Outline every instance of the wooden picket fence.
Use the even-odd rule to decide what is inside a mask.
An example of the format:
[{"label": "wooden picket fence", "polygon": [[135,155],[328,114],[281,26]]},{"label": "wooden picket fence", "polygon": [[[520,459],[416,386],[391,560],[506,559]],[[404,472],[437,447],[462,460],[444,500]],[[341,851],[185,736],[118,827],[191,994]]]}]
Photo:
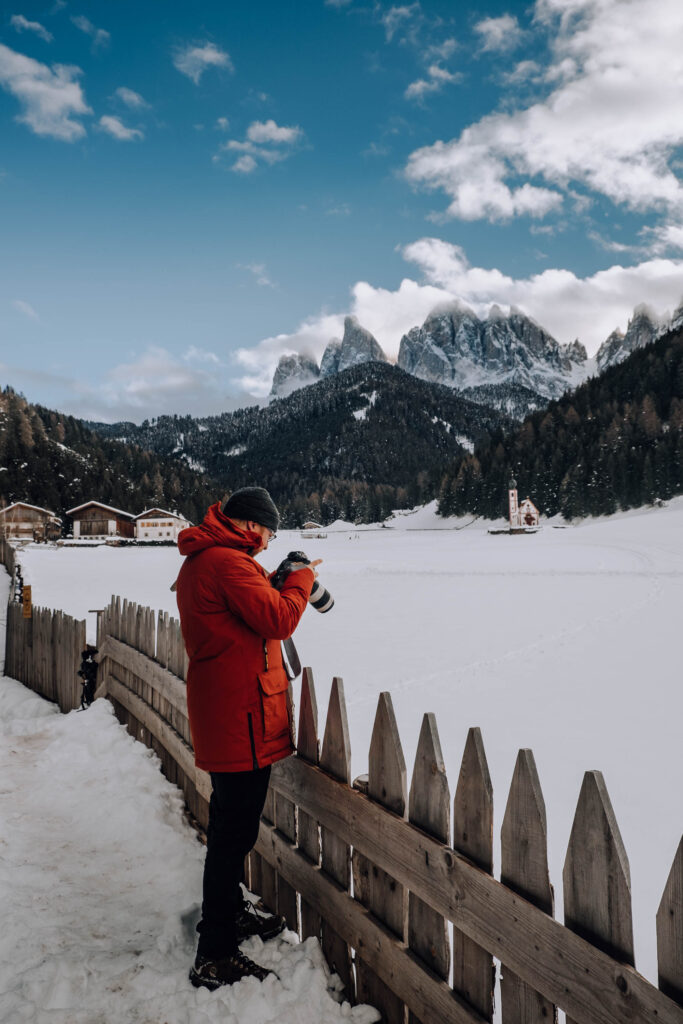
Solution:
[{"label": "wooden picket fence", "polygon": [[61,612],[33,606],[31,618],[24,618],[22,604],[11,599],[7,607],[7,625],[5,663],[5,674],[23,683],[47,699],[57,702],[62,713],[80,707],[82,683],[77,675],[86,641],[86,624],[84,620],[77,620]]},{"label": "wooden picket fence", "polygon": [[6,538],[0,538],[0,562],[6,566],[9,576],[13,576],[15,569],[15,550],[11,543]]},{"label": "wooden picket fence", "polygon": [[[570,1024],[683,1024],[683,839],[679,845],[656,917],[659,975],[657,988],[635,971],[628,858],[601,773],[587,772],[580,792],[563,873],[565,922],[554,921],[553,890],[548,874],[545,806],[532,751],[520,750],[502,824],[500,881],[493,878],[493,794],[481,733],[473,727],[468,735],[452,804],[434,715],[424,715],[410,787],[390,694],[380,694],[370,747],[368,775],[352,783],[349,733],[342,680],[334,679],[321,743],[313,675],[308,668],[303,675],[298,723],[297,755],[275,764],[257,845],[248,863],[248,882],[303,938],[318,937],[328,962],[342,979],[348,999],[377,1006],[386,1024],[481,1024],[492,1021],[496,971],[500,971],[502,1024],[545,1024],[557,1020],[557,1007],[565,1011]],[[131,734],[158,752],[165,774],[183,790],[192,814],[206,826],[211,779],[193,763],[185,693],[186,657],[177,620],[114,597],[98,619],[99,693],[108,697]]]},{"label": "wooden picket fence", "polygon": [[[553,919],[553,892],[548,873],[545,806],[532,751],[519,752],[503,822],[500,882],[493,878],[493,794],[481,734],[475,727],[469,731],[451,812],[451,798],[434,715],[424,715],[410,789],[390,694],[379,696],[369,755],[369,774],[352,784],[349,734],[342,680],[334,680],[321,744],[313,676],[306,668],[302,683],[296,756],[274,765],[258,843],[249,862],[249,884],[304,938],[316,936],[351,1000],[376,1005],[386,1022],[477,1024],[492,1020],[496,969],[501,973],[501,1013],[504,1024],[549,1024],[563,1008],[570,1024],[683,1023],[683,841],[679,845],[656,918],[660,987],[653,986],[634,969],[629,863],[601,773],[585,773],[563,870],[565,924]],[[193,815],[207,824],[210,777],[194,767],[185,697],[186,657],[177,620],[115,597],[100,617],[101,686],[132,734],[158,751],[165,773],[183,789]]]}]

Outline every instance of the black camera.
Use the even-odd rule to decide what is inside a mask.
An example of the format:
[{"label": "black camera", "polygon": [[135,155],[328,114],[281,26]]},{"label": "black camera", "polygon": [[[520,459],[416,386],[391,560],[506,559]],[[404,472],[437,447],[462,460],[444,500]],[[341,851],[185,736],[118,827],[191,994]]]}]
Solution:
[{"label": "black camera", "polygon": [[[280,590],[285,580],[292,572],[310,564],[310,559],[301,551],[289,552],[286,558],[280,564],[271,577],[271,583],[276,589]],[[324,613],[328,612],[334,605],[334,600],[328,590],[315,580],[308,602],[319,612]]]}]

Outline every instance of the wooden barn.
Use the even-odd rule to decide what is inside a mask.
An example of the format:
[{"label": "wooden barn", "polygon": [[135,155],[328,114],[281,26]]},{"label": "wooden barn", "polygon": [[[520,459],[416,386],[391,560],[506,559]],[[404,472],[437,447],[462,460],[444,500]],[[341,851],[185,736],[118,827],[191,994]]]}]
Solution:
[{"label": "wooden barn", "polygon": [[163,541],[175,541],[180,531],[190,526],[192,524],[177,513],[155,507],[146,510],[135,517],[135,535],[137,540],[142,542]]},{"label": "wooden barn", "polygon": [[61,535],[61,519],[52,511],[23,502],[16,502],[0,510],[0,539],[17,539],[31,541],[42,541],[55,540]]},{"label": "wooden barn", "polygon": [[113,537],[133,538],[135,534],[135,517],[130,513],[114,508],[93,500],[68,510],[66,514],[71,517],[73,524],[73,539],[101,540]]}]

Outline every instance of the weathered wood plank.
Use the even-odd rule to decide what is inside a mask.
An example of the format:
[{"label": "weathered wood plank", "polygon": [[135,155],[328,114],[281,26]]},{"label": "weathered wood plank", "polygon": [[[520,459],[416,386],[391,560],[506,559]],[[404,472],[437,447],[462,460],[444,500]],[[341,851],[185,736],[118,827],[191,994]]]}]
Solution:
[{"label": "weathered wood plank", "polygon": [[[432,713],[426,713],[423,719],[416,755],[409,797],[409,821],[444,844],[448,843],[450,832],[450,792],[435,717]],[[413,893],[409,893],[408,916],[408,942],[410,949],[426,963],[438,977],[447,980],[450,972],[450,948],[447,925],[444,917],[426,904]],[[409,1024],[419,1024],[419,1019],[411,1010],[409,1014]]]},{"label": "weathered wood plank", "polygon": [[[348,785],[351,777],[351,751],[343,682],[341,678],[335,677],[332,683],[324,735],[320,757],[320,768],[336,779]],[[343,984],[347,998],[353,1002],[355,990],[351,951],[347,943],[338,934],[334,919],[323,917],[321,924],[321,941],[323,952],[331,969],[338,974]],[[351,874],[350,863],[351,852],[348,842],[327,829],[321,828],[321,867],[323,872],[337,883],[345,891],[349,891]]]},{"label": "weathered wood plank", "polygon": [[658,981],[660,989],[683,1007],[683,840],[681,838],[657,913]]},{"label": "weathered wood plank", "polygon": [[107,657],[140,678],[145,679],[148,684],[159,692],[183,717],[187,718],[186,686],[181,679],[124,642],[108,635],[95,659],[99,661]]},{"label": "weathered wood plank", "polygon": [[602,774],[596,770],[585,773],[572,828],[563,873],[565,925],[617,960],[634,965],[629,863],[619,829]]},{"label": "weathered wood plank", "polygon": [[[383,691],[379,696],[369,753],[368,784],[368,798],[405,818],[407,802],[407,773],[390,694]],[[406,888],[378,865],[354,850],[354,892],[361,903],[401,941],[406,938],[407,924],[408,894]],[[359,1002],[367,1002],[379,1009],[386,1024],[402,1024],[406,1019],[406,1005],[384,982],[358,951],[356,962],[357,996]]]},{"label": "weathered wood plank", "polygon": [[294,756],[276,764],[270,783],[335,833],[347,836],[354,847],[458,926],[461,931],[507,965],[534,988],[583,1024],[680,1024],[680,1008],[627,964],[619,964],[458,854],[354,790]]},{"label": "weathered wood plank", "polygon": [[[454,849],[479,866],[484,871],[492,875],[493,865],[493,791],[480,729],[475,727],[469,729],[455,794],[453,819],[454,829]],[[483,948],[460,930],[456,925],[453,929],[453,988],[464,998],[487,1020],[493,1020],[493,998],[495,982],[495,968],[491,952]]]},{"label": "weathered wood plank", "polygon": [[[318,718],[317,703],[312,670],[304,667],[302,677],[301,698],[297,748],[299,756],[316,765],[319,759]],[[320,832],[317,820],[299,809],[298,816],[298,827],[299,847],[317,866],[320,861]],[[301,893],[301,934],[303,939],[313,936],[319,938],[321,934],[321,917]]]},{"label": "weathered wood plank", "polygon": [[368,968],[373,970],[384,986],[411,1009],[419,1019],[435,1024],[483,1024],[483,1019],[457,997],[448,985],[426,968],[390,930],[377,921],[371,913],[326,875],[297,849],[290,845],[274,830],[262,821],[256,849],[285,875],[298,890],[306,892],[312,905],[323,917],[333,917],[344,941],[361,953]]},{"label": "weathered wood plank", "polygon": [[[602,774],[596,770],[585,773],[572,827],[563,873],[565,925],[616,960],[634,966],[630,873],[627,856]],[[579,1024],[568,1013],[567,1024]]]},{"label": "weathered wood plank", "polygon": [[[504,817],[501,834],[501,883],[513,890],[552,916],[554,908],[554,895],[548,872],[547,851],[547,827],[545,805],[532,750],[525,749],[519,751]],[[501,970],[501,1007],[503,1024],[549,1024],[557,1019],[556,1007],[525,983],[509,968],[503,964]]]}]

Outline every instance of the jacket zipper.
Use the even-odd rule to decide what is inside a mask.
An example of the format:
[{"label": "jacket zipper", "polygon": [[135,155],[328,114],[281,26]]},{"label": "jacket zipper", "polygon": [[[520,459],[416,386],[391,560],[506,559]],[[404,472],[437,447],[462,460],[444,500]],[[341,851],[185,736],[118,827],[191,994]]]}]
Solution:
[{"label": "jacket zipper", "polygon": [[253,770],[258,770],[259,767],[256,755],[254,736],[253,730],[252,715],[250,711],[247,715],[250,742],[253,762]]}]

